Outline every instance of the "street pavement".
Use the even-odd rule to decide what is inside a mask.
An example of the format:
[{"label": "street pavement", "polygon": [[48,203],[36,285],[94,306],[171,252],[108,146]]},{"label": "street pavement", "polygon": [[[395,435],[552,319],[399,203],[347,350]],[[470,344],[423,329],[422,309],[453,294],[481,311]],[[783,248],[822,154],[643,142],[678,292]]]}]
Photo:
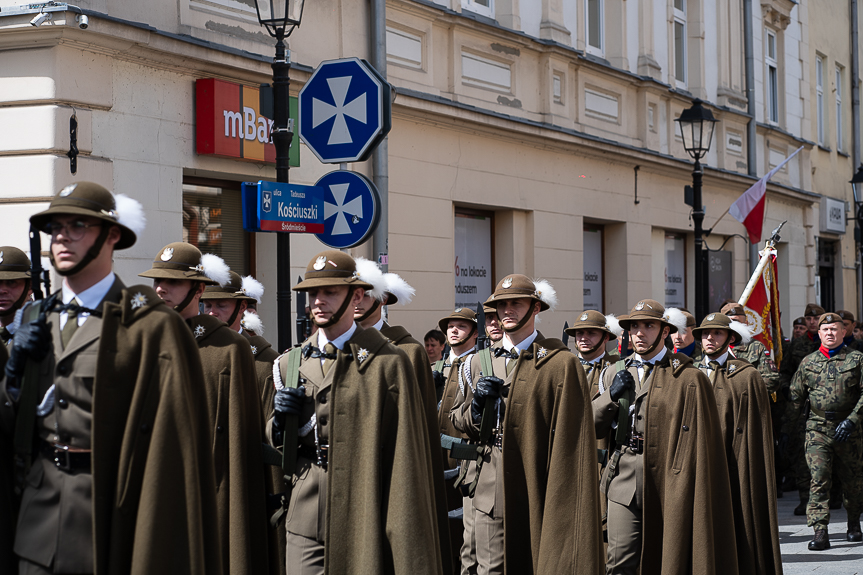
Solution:
[{"label": "street pavement", "polygon": [[816,573],[820,575],[863,575],[863,543],[851,543],[846,540],[847,515],[844,508],[831,511],[829,531],[831,548],[820,552],[809,551],[807,546],[814,534],[812,528],[806,526],[806,517],[794,516],[793,509],[799,502],[796,492],[786,492],[778,502],[780,541],[784,575],[792,575]]}]

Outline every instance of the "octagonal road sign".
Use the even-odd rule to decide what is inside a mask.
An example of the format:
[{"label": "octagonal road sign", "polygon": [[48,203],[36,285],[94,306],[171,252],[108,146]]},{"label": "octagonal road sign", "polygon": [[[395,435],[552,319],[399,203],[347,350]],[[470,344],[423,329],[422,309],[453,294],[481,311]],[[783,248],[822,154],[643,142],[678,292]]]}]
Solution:
[{"label": "octagonal road sign", "polygon": [[319,240],[328,246],[337,249],[346,249],[362,244],[372,235],[380,220],[380,197],[374,184],[364,176],[353,171],[340,170],[328,173],[318,180],[314,186],[324,190],[323,203],[324,232],[315,235]]},{"label": "octagonal road sign", "polygon": [[357,58],[347,58],[322,62],[299,93],[299,136],[322,163],[336,163],[364,161],[391,129],[392,88],[368,62]]}]

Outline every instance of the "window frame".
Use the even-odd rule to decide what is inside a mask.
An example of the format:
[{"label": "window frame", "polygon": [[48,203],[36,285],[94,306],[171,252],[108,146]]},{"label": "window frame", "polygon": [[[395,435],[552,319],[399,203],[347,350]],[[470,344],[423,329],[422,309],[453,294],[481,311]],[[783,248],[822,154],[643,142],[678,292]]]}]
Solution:
[{"label": "window frame", "polygon": [[[776,32],[766,28],[765,47],[764,55],[765,61],[765,79],[764,81],[766,93],[766,118],[768,124],[780,125],[780,97],[779,66],[778,55],[779,51],[778,42],[778,36]],[[770,56],[771,38],[772,40],[773,56]]]},{"label": "window frame", "polygon": [[826,139],[826,131],[825,112],[823,86],[824,57],[820,56],[816,56],[815,76],[816,96],[816,134],[818,143],[823,146]]},{"label": "window frame", "polygon": [[584,0],[585,44],[585,51],[590,54],[604,58],[605,51],[604,16],[605,0],[595,0],[598,6],[598,15],[599,21],[597,26],[599,33],[599,47],[593,46],[591,43],[590,25],[591,21],[590,16],[590,6],[591,0]]},{"label": "window frame", "polygon": [[462,8],[474,13],[494,19],[495,17],[495,0],[487,0],[488,6],[482,4],[482,0],[462,0]]},{"label": "window frame", "polygon": [[836,145],[837,151],[842,151],[845,149],[844,144],[843,117],[842,87],[843,81],[842,82],[843,67],[837,63],[835,70],[835,97],[836,129]]},{"label": "window frame", "polygon": [[[672,46],[673,74],[677,88],[686,88],[688,77],[687,22],[687,4],[686,0],[681,0],[682,9],[676,8],[674,0],[672,0]],[[678,49],[675,31],[679,24],[682,29],[681,49],[682,55],[682,61],[678,62]],[[682,72],[682,79],[678,77],[678,72]]]}]

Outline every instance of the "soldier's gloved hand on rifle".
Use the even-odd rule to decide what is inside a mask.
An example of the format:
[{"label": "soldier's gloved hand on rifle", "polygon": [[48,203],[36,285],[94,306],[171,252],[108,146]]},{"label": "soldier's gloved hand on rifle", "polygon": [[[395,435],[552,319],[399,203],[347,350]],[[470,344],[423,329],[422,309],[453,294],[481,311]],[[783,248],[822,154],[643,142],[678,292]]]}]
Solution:
[{"label": "soldier's gloved hand on rifle", "polygon": [[631,373],[626,370],[620,370],[615,375],[609,390],[611,400],[617,402],[624,394],[629,389],[633,389],[635,385],[634,379]]},{"label": "soldier's gloved hand on rifle", "polygon": [[788,444],[789,440],[789,437],[787,433],[780,433],[777,442],[777,448],[780,453],[784,453],[787,449]]},{"label": "soldier's gloved hand on rifle", "polygon": [[480,423],[483,410],[487,400],[493,401],[500,397],[501,388],[505,382],[501,379],[493,376],[483,376],[478,379],[471,406],[471,411],[472,417],[475,423]]},{"label": "soldier's gloved hand on rifle", "polygon": [[441,371],[433,370],[432,373],[435,388],[440,388],[444,387],[446,383],[446,379]]},{"label": "soldier's gloved hand on rifle", "polygon": [[855,423],[848,419],[846,419],[838,424],[834,438],[838,442],[844,442],[848,440],[850,436],[853,432],[855,428]]},{"label": "soldier's gloved hand on rifle", "polygon": [[41,311],[37,319],[27,323],[22,323],[15,332],[9,358],[5,367],[6,375],[11,379],[19,379],[23,374],[27,359],[32,359],[36,361],[42,361],[51,349],[51,331],[46,322],[45,312]]},{"label": "soldier's gloved hand on rifle", "polygon": [[[274,410],[273,427],[278,431],[284,430],[285,420],[287,416],[300,416],[306,399],[304,385],[296,388],[284,388],[277,390],[274,399]],[[299,421],[300,426],[306,422]]]}]

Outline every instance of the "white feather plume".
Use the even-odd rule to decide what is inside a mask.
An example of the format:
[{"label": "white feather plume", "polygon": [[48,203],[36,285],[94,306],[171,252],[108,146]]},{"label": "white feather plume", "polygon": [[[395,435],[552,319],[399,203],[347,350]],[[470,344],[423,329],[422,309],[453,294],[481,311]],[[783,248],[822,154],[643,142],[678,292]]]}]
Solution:
[{"label": "white feather plume", "polygon": [[666,308],[663,319],[677,328],[679,332],[685,332],[687,321],[686,317],[680,309],[676,308]]},{"label": "white feather plume", "polygon": [[258,314],[250,310],[245,310],[243,313],[243,317],[241,321],[241,325],[244,330],[254,332],[256,336],[264,336],[264,326]]},{"label": "white feather plume", "polygon": [[355,260],[357,277],[362,281],[372,285],[373,289],[365,293],[371,297],[379,301],[383,301],[387,287],[387,283],[383,273],[375,262],[366,259],[358,256]]},{"label": "white feather plume", "polygon": [[264,286],[252,276],[242,276],[241,290],[243,294],[254,299],[259,305],[261,301],[264,292]]},{"label": "white feather plume", "polygon": [[621,337],[623,333],[623,328],[620,326],[618,318],[613,314],[609,314],[605,316],[606,322],[606,326],[616,337]]},{"label": "white feather plume", "polygon": [[142,204],[136,200],[124,194],[119,194],[115,195],[117,222],[130,229],[138,236],[145,229],[146,223],[146,216]]},{"label": "white feather plume", "polygon": [[394,273],[388,273],[384,274],[386,284],[386,288],[385,291],[394,295],[398,300],[399,304],[404,305],[411,302],[416,290],[411,286],[402,278],[398,275]]},{"label": "white feather plume", "polygon": [[548,281],[543,279],[535,279],[533,281],[535,288],[537,297],[543,302],[548,305],[550,310],[552,311],[556,308],[558,301],[556,291]]},{"label": "white feather plume", "polygon": [[201,265],[197,267],[203,274],[213,281],[217,282],[221,287],[230,281],[230,268],[221,257],[214,254],[202,254]]},{"label": "white feather plume", "polygon": [[742,339],[740,345],[747,345],[752,339],[752,335],[750,330],[747,325],[737,321],[733,320],[730,323],[729,328],[738,334]]}]

